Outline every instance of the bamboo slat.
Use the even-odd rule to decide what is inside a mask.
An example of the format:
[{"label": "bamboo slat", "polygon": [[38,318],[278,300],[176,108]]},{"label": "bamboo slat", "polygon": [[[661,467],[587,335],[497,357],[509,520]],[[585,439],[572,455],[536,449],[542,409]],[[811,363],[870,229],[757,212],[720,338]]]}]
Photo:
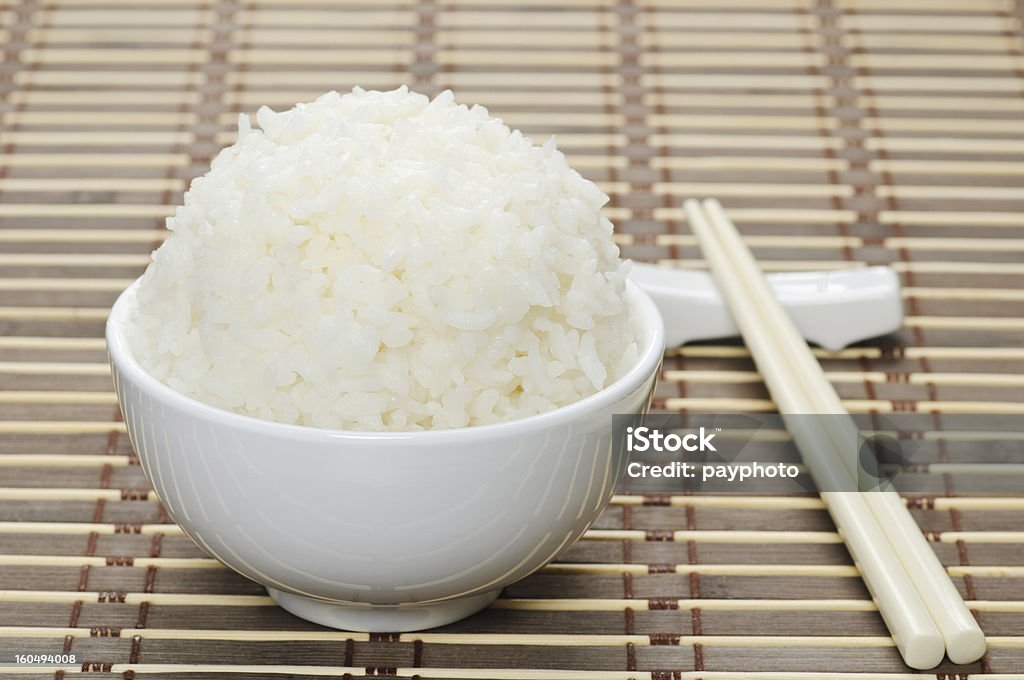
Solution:
[{"label": "bamboo slat", "polygon": [[55,87],[107,87],[111,86],[148,88],[157,87],[195,87],[205,83],[205,74],[191,72],[130,70],[94,72],[70,70],[66,71],[52,70],[38,70],[36,71],[19,71],[14,77],[15,84],[22,87],[36,87],[40,88]]},{"label": "bamboo slat", "polygon": [[119,292],[125,289],[133,281],[130,279],[88,279],[78,278],[68,279],[38,278],[34,279],[16,278],[8,279],[0,279],[0,291],[102,291]]},{"label": "bamboo slat", "polygon": [[[646,635],[546,634],[487,634],[403,633],[397,636],[397,642],[418,642],[446,645],[468,644],[502,646],[512,645],[578,647],[673,645],[677,646],[699,644],[709,647],[819,647],[842,648],[890,647],[894,642],[887,636],[837,636],[705,635],[698,636],[672,635],[670,642],[663,642],[658,634]],[[121,630],[118,635],[148,639],[175,640],[274,641],[287,642],[338,640],[369,640],[368,634],[343,631],[254,631],[190,630],[149,628]],[[35,637],[40,638],[58,636],[84,637],[91,636],[91,629],[18,626],[0,630],[14,637]],[[987,639],[992,647],[1015,648],[1024,645],[1024,638],[1008,636],[994,636]]]},{"label": "bamboo slat", "polygon": [[[26,253],[16,253],[8,254],[0,253],[0,265],[18,267],[57,266],[112,267],[120,266],[137,267],[141,268],[146,266],[150,260],[150,255],[86,253],[60,253],[48,254]],[[151,241],[156,242],[159,238],[155,233]]]},{"label": "bamboo slat", "polygon": [[157,168],[178,167],[186,165],[189,161],[188,155],[177,153],[154,154],[148,153],[90,153],[85,154],[55,153],[32,153],[0,154],[0,164],[7,167],[50,168],[107,168],[114,167]]},{"label": "bamboo slat", "polygon": [[[9,93],[8,100],[12,103],[20,105],[45,106],[73,106],[96,108],[103,106],[159,106],[163,105],[196,106],[201,99],[199,93],[187,91],[132,91],[97,89],[91,89],[87,91],[19,90]],[[165,34],[169,29],[164,28],[161,32]]]},{"label": "bamboo slat", "polygon": [[99,338],[61,337],[0,336],[0,348],[9,349],[44,349],[61,351],[66,350],[95,350],[102,351],[105,347],[105,342]]},{"label": "bamboo slat", "polygon": [[113,218],[165,217],[173,212],[173,208],[169,206],[144,204],[18,204],[0,204],[0,217],[90,217]]},{"label": "bamboo slat", "polygon": [[67,191],[170,191],[179,192],[184,189],[184,181],[174,178],[0,178],[0,191],[44,191],[48,192]]},{"label": "bamboo slat", "polygon": [[[123,50],[90,48],[86,49],[29,49],[21,52],[20,57],[23,64],[121,64],[126,56]],[[138,65],[158,64],[163,65],[192,64],[204,62],[209,58],[208,51],[199,49],[174,49],[162,48],[135,52],[132,56],[132,61]]]}]

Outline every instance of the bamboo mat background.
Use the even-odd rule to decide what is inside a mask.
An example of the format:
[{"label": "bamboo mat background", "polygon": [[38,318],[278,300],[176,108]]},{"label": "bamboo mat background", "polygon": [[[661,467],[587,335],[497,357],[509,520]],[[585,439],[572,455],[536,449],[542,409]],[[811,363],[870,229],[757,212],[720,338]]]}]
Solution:
[{"label": "bamboo mat background", "polygon": [[[111,392],[101,336],[107,310],[119,291],[141,272],[185,186],[232,137],[237,112],[304,101],[328,89],[389,88],[404,83],[431,94],[448,87],[537,137],[555,133],[576,167],[605,188],[624,256],[676,266],[704,266],[678,203],[690,194],[719,196],[768,270],[892,265],[903,276],[908,319],[900,335],[820,357],[852,412],[933,412],[936,429],[945,413],[1024,413],[1024,2],[1009,0],[613,0],[393,2],[129,0],[0,1],[0,330],[0,651],[76,652],[85,663],[72,671],[102,677],[377,675],[430,678],[790,678],[789,672],[844,672],[881,680],[907,674],[818,500],[646,495],[624,489],[588,537],[550,568],[507,589],[495,608],[441,630],[397,636],[326,631],[273,607],[260,588],[210,561],[165,518],[134,458]],[[970,667],[942,666],[937,677],[1024,673],[1024,499],[964,496],[945,474],[935,495],[907,499],[990,638],[990,654]],[[736,412],[772,409],[742,347],[721,342],[669,351],[657,406],[671,410]]]}]

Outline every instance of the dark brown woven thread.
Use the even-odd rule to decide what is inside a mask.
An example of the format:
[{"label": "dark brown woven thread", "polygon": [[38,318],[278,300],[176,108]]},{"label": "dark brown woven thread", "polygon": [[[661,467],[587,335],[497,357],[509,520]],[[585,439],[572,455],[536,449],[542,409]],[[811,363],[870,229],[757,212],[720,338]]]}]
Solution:
[{"label": "dark brown woven thread", "polygon": [[[627,606],[623,612],[624,634],[628,636],[635,634],[635,611],[633,607]],[[634,643],[627,643],[625,648],[626,654],[626,672],[635,672],[637,668],[637,662],[636,649]],[[623,591],[623,599],[630,600],[634,598],[633,587],[633,575],[625,571],[622,575]],[[632,529],[632,507],[624,504],[621,508],[623,530],[628,531]],[[621,541],[622,547],[623,563],[628,564],[633,562],[632,547],[632,542],[628,540]]]},{"label": "dark brown woven thread", "polygon": [[[212,28],[212,41],[205,48],[209,54],[206,71],[207,81],[203,99],[218,106],[210,106],[205,122],[215,126],[218,119],[218,114],[229,109],[224,100],[224,95],[227,90],[224,75],[231,68],[238,68],[231,64],[228,58],[234,44],[232,34],[237,27],[236,16],[239,7],[235,0],[219,0],[214,3],[215,24]],[[248,41],[241,44],[244,49],[249,47]],[[203,47],[196,42],[193,47]],[[197,26],[197,36],[199,31]]]},{"label": "dark brown woven thread", "polygon": [[[154,533],[150,539],[149,552],[150,558],[159,558],[162,552],[164,533]],[[150,564],[147,568],[143,589],[144,593],[151,593],[155,591],[155,584],[157,576],[157,567]],[[143,601],[139,605],[135,628],[140,629],[146,628],[150,605],[149,601]],[[130,656],[130,663],[139,663],[141,656],[142,637],[138,635],[134,635],[132,641]],[[157,509],[157,523],[162,524],[166,518],[166,513],[161,502]]]},{"label": "dark brown woven thread", "polygon": [[[866,397],[873,401],[877,399],[877,392],[874,384],[871,380],[865,379],[862,381],[864,388]],[[871,368],[869,360],[863,356],[858,359],[858,365],[862,373],[867,374]],[[886,382],[899,382],[898,374],[886,372]],[[873,411],[872,418],[872,424],[877,431],[878,425],[876,418],[877,414]]]},{"label": "dark brown woven thread", "polygon": [[909,497],[905,499],[908,503],[908,507],[915,508],[933,510],[935,509],[935,497],[933,496],[924,495],[922,496]]},{"label": "dark brown woven thread", "polygon": [[650,529],[645,531],[645,540],[651,542],[669,542],[674,540],[674,532],[671,530],[657,529]]},{"label": "dark brown woven thread", "polygon": [[92,627],[90,630],[90,637],[119,637],[122,629],[118,627]]},{"label": "dark brown woven thread", "polygon": [[[91,569],[90,565],[86,564],[80,568],[77,590],[83,592],[87,591]],[[84,556],[90,557],[95,555],[99,536],[97,532],[93,531],[87,535]],[[117,429],[112,429],[108,434],[105,451],[105,455],[113,455],[116,450],[119,433]],[[101,469],[98,488],[105,489],[110,487],[110,476],[112,472],[112,465],[104,464]],[[95,524],[102,523],[105,506],[105,500],[101,498],[96,500],[91,520]],[[83,600],[76,600],[72,607],[68,628],[77,628]],[[69,653],[73,646],[74,638],[70,635],[65,637],[63,653]],[[113,422],[117,422],[120,416],[120,410],[116,408]],[[64,678],[64,671],[57,671],[55,677]],[[104,602],[103,593],[98,598],[98,602]]]},{"label": "dark brown woven thread", "polygon": [[[899,346],[884,346],[879,348],[880,353],[882,358],[888,360],[899,360],[904,358],[905,354],[904,348]],[[887,171],[881,174],[884,180],[887,176],[891,178]]]},{"label": "dark brown woven thread", "polygon": [[674,598],[658,597],[648,599],[648,608],[651,610],[679,610],[679,603],[677,599]]},{"label": "dark brown woven thread", "polygon": [[[853,189],[858,225],[877,225],[878,213],[876,204],[874,183],[860,179],[868,166],[868,153],[864,144],[864,130],[859,122],[865,113],[857,107],[856,92],[852,77],[853,71],[847,61],[848,48],[843,43],[842,10],[834,6],[833,0],[818,0],[814,12],[819,22],[819,30],[826,59],[825,75],[829,78],[836,111],[826,111],[820,100],[816,106],[817,118],[821,123],[831,116],[840,126],[834,134],[824,125],[819,126],[819,135],[825,139],[835,136],[842,140],[844,145],[843,154],[854,172],[844,181],[833,168],[826,171],[829,185],[835,186],[850,185]],[[840,195],[834,191],[830,199],[832,208],[837,211],[847,207]],[[845,221],[837,219],[835,226],[841,237],[849,236],[849,227]],[[845,261],[855,260],[852,248],[845,242],[840,251]],[[833,148],[826,148],[825,155],[829,158],[837,158]],[[815,67],[808,67],[809,75],[823,73]],[[815,91],[819,100],[824,93]],[[812,52],[811,46],[807,45],[805,52]]]},{"label": "dark brown woven thread", "polygon": [[[1024,38],[1024,0],[1015,0],[1016,18],[1018,29],[1016,33],[1009,28],[1003,33],[1007,38],[1007,53],[1016,57],[1020,57],[1024,56],[1024,50],[1012,46],[1021,42],[1020,38]],[[1022,82],[1020,95],[1024,98],[1024,67],[1017,67],[1012,69],[1013,74]],[[996,10],[997,15],[1003,17],[1008,27],[1013,24],[1015,18],[1011,12]]]},{"label": "dark brown woven thread", "polygon": [[354,664],[354,639],[348,638],[345,642],[344,661],[343,665],[346,667],[352,667]]},{"label": "dark brown woven thread", "polygon": [[[835,10],[827,0],[819,0],[813,13],[801,7],[798,11],[807,18],[815,17],[819,21],[822,46],[826,60],[824,75],[830,76],[837,106],[849,103],[848,86],[850,80],[847,74],[843,47],[838,36]],[[819,137],[828,140],[834,134],[825,123],[832,115],[822,102],[823,92],[815,88],[815,116],[819,124],[817,130]],[[804,27],[799,30],[804,38],[803,52],[808,55],[818,53],[811,41],[811,29]],[[843,182],[835,168],[828,168],[825,172],[829,186],[841,186]],[[863,145],[858,137],[841,134],[844,143],[855,150],[863,150]],[[837,192],[833,192],[829,198],[832,209],[838,211],[844,208],[843,200]],[[848,229],[845,221],[837,220],[834,225],[841,236],[848,236]],[[854,259],[850,246],[845,244],[839,248],[843,258],[848,261]],[[805,70],[809,76],[823,75],[821,68],[809,63]],[[832,146],[825,146],[823,153],[826,158],[833,159],[838,157]],[[861,167],[865,162],[855,154],[851,161],[852,167]],[[865,187],[854,185],[855,194],[865,194]]]},{"label": "dark brown woven thread", "polygon": [[[955,543],[960,566],[969,566],[971,562],[967,544],[961,539],[957,539]],[[977,600],[978,597],[973,578],[971,574],[964,574],[962,577],[967,600]],[[963,531],[960,511],[954,507],[950,507],[949,512],[951,529],[956,532]],[[950,460],[947,442],[945,438],[938,438],[937,442],[939,462],[946,463]],[[942,476],[946,497],[952,498],[956,496],[953,476],[945,472]],[[979,662],[983,672],[988,673],[992,671],[988,648],[984,654]],[[935,430],[943,430],[941,415],[933,412],[932,419]],[[970,610],[973,616],[980,621],[980,613],[976,610]]]},{"label": "dark brown woven thread", "polygon": [[[116,451],[119,437],[119,430],[115,428],[108,433],[105,451],[105,455],[114,455]],[[104,464],[101,469],[100,477],[97,488],[104,489],[110,488],[110,477],[113,471],[111,464]],[[105,499],[99,498],[96,502],[91,521],[96,524],[102,523],[105,507]],[[90,532],[87,538],[87,544],[84,556],[95,556],[98,539],[98,533]],[[78,588],[79,592],[87,590],[90,571],[89,565],[84,565],[81,570]],[[116,424],[121,418],[120,410],[116,409],[112,419]]]},{"label": "dark brown woven thread", "polygon": [[[77,628],[80,615],[83,604],[83,600],[76,600],[72,606],[69,622],[69,628]],[[73,635],[66,635],[63,640],[62,653],[67,654],[71,651],[74,640]],[[64,677],[64,671],[59,670],[55,672],[55,678],[60,679]]]},{"label": "dark brown woven thread", "polygon": [[[99,535],[97,532],[88,532],[86,547],[84,554],[87,557],[94,556]],[[102,522],[102,517],[103,509],[105,502],[101,500],[97,504],[97,508],[93,515],[93,522]],[[80,577],[78,588],[79,592],[87,589],[88,579],[88,571],[85,571]]]},{"label": "dark brown woven thread", "polygon": [[[703,624],[701,618],[701,610],[699,606],[692,606],[691,611],[691,626],[692,634],[696,637],[703,636]],[[693,571],[689,576],[689,594],[691,599],[696,600],[701,599],[700,586],[700,575]],[[695,641],[693,645],[694,663],[694,671],[699,672],[704,671],[703,645]],[[685,507],[686,525],[686,531],[696,531],[698,527],[695,507],[689,504]],[[687,552],[688,564],[695,565],[700,564],[697,542],[688,539],[687,544]]]},{"label": "dark brown woven thread", "polygon": [[86,662],[81,665],[81,671],[84,673],[110,673],[112,668],[113,664],[108,662]]},{"label": "dark brown woven thread", "polygon": [[[663,84],[663,80],[659,78],[656,84],[651,87],[649,91],[654,95],[652,99],[653,103],[652,112],[661,116],[662,121],[667,120],[664,116],[666,112]],[[664,141],[658,149],[648,143],[648,149],[652,154],[666,159],[672,157],[671,149],[668,141]],[[648,22],[650,36],[654,37],[657,33],[657,21],[653,20],[659,10],[656,6],[650,6],[643,9],[652,20]],[[665,232],[670,235],[680,235],[679,222],[674,219],[665,219]],[[667,257],[675,261],[680,258],[679,246],[674,240],[667,245]],[[657,174],[660,181],[668,183],[671,179],[671,169],[665,164]],[[670,194],[664,193],[661,199],[661,206],[665,208],[673,208],[673,202]],[[662,134],[662,140],[667,140],[668,129],[664,124],[655,128],[648,128],[649,132],[658,132]],[[661,75],[664,69],[659,63],[647,67],[647,73]],[[652,40],[650,50],[652,54],[660,54],[660,45],[657,40]],[[680,385],[678,389],[685,390],[684,386]],[[678,396],[684,396],[685,392],[681,392]]]},{"label": "dark brown woven thread", "polygon": [[[156,573],[157,567],[153,566],[149,566],[147,569],[144,585],[144,592],[149,593],[154,592],[155,587]],[[140,618],[142,618],[141,613],[141,608],[140,611]]]},{"label": "dark brown woven thread", "polygon": [[[156,589],[157,579],[157,567],[151,564],[145,568],[145,581],[142,587],[142,592],[151,593]],[[145,628],[145,623],[150,613],[150,603],[143,601],[138,604],[138,613],[135,623],[135,629]],[[164,545],[164,534],[154,534],[150,542],[150,557],[159,557]],[[142,638],[137,635],[132,638],[131,653],[133,659],[132,664],[137,664],[142,644]],[[165,507],[161,504],[158,512],[163,516]]]},{"label": "dark brown woven thread", "polygon": [[[240,24],[233,8],[229,15],[221,17],[219,20],[229,26],[228,34],[223,40],[243,53],[249,50],[252,46],[247,34],[236,42],[234,35],[235,29],[248,27]],[[245,92],[246,85],[241,77],[237,77],[233,85],[228,86],[226,82],[221,82],[222,92],[222,110],[231,110],[223,100],[223,96],[229,91],[236,95],[235,101],[240,110],[243,106],[241,94]],[[241,76],[249,70],[248,63],[243,62],[231,65],[237,76]]]},{"label": "dark brown woven thread", "polygon": [[[105,450],[105,455],[116,455],[120,434],[120,428],[113,428],[109,433],[107,438]],[[123,418],[119,408],[115,408],[112,418],[114,424],[123,423]]]},{"label": "dark brown woven thread", "polygon": [[134,556],[108,556],[106,559],[106,566],[131,567],[134,563]]},{"label": "dark brown woven thread", "polygon": [[[632,530],[633,525],[632,518],[632,506],[628,505],[621,505],[622,525],[623,530],[628,531]],[[628,540],[621,541],[623,563],[629,564],[633,561],[632,548],[632,541]],[[628,597],[632,597],[631,590]]]},{"label": "dark brown woven thread", "polygon": [[391,633],[371,632],[368,639],[372,642],[399,642],[400,638],[400,633]]},{"label": "dark brown woven thread", "polygon": [[139,610],[135,627],[137,629],[141,629],[146,627],[146,622],[150,608],[150,604],[148,601],[140,603]]},{"label": "dark brown woven thread", "polygon": [[[612,67],[606,64],[599,67],[600,72],[605,76],[601,85],[601,90],[603,94],[603,110],[607,115],[614,110],[612,103],[614,91],[610,76],[613,71]],[[599,29],[605,39],[601,41],[598,47],[598,51],[603,54],[611,53],[607,43],[612,34],[609,29],[608,9],[605,5],[593,9],[603,16]],[[614,164],[608,168],[610,181],[615,182],[620,179],[618,168]],[[611,158],[617,154],[617,149],[614,144],[613,138],[609,136],[609,141],[605,151]],[[618,206],[620,199],[616,193],[612,192],[610,199],[610,206]],[[614,126],[606,122],[604,133],[611,135],[616,131]],[[620,64],[624,58],[620,51],[619,58]]]},{"label": "dark brown woven thread", "polygon": [[[633,642],[626,642],[626,652],[627,666],[626,670],[630,672],[635,672],[637,669],[637,660],[636,647]],[[632,610],[630,610],[631,614]]]},{"label": "dark brown woven thread", "polygon": [[[868,104],[867,113],[877,119],[881,115],[875,105],[875,91],[869,86],[864,86],[859,90],[867,98]],[[884,166],[879,174],[880,183],[890,189],[896,185],[888,166]],[[882,202],[888,211],[896,211],[900,208],[895,192],[890,190]],[[914,327],[911,331],[916,346],[927,346],[923,331],[920,327]],[[907,248],[901,245],[895,251],[900,261],[908,265],[912,258]],[[903,273],[904,285],[915,286],[915,275],[912,268],[906,266]],[[886,229],[891,229],[891,234],[898,237],[903,235],[902,225],[898,217],[890,226],[886,224]],[[916,297],[911,297],[906,300],[910,313],[916,315],[920,314],[919,304]],[[880,144],[876,149],[874,157],[879,160],[888,160],[889,156],[886,148]],[[918,362],[924,372],[931,372],[930,364],[927,357],[921,357]],[[894,359],[902,358],[902,351],[892,347],[889,351]],[[877,128],[870,133],[879,138],[886,137],[883,129]],[[870,74],[870,69],[865,67],[858,72],[865,77]],[[850,27],[849,32],[854,35],[860,35],[860,30]],[[926,387],[930,392],[934,392],[934,385],[929,383]],[[889,235],[879,223],[879,231],[885,235]],[[850,9],[849,14],[854,15],[857,11]]]},{"label": "dark brown woven thread", "polygon": [[[423,650],[424,644],[422,640],[418,639],[413,642],[413,659],[412,668],[421,668],[423,665]],[[418,674],[413,677],[419,677]]]},{"label": "dark brown woven thread", "polygon": [[420,0],[416,5],[417,18],[418,24],[416,28],[416,42],[414,48],[414,62],[411,69],[413,80],[411,84],[414,89],[429,96],[435,96],[440,89],[436,84],[434,78],[438,68],[435,58],[435,54],[438,48],[436,41],[436,14],[439,8],[433,0]]},{"label": "dark brown woven thread", "polygon": [[154,533],[151,539],[149,551],[149,557],[155,558],[161,555],[164,533]]},{"label": "dark brown woven thread", "polygon": [[[40,10],[40,4],[34,0],[26,0],[15,5],[15,13],[8,39],[2,50],[3,56],[3,64],[13,66],[11,70],[3,69],[0,73],[0,83],[10,84],[13,88],[15,81],[15,75],[20,72],[32,72],[38,69],[38,62],[27,66],[21,62],[19,44],[25,43],[27,36],[21,26],[33,24],[34,15]],[[12,140],[2,145],[3,154],[10,154],[14,148],[14,144]],[[10,90],[5,87],[0,89],[0,96],[3,104],[7,104],[7,94]],[[7,177],[8,165],[3,162],[0,166],[0,178]],[[14,106],[12,110],[18,112],[25,110],[27,104],[23,101]],[[29,92],[33,86],[30,82],[23,87],[24,92]],[[17,130],[20,124],[8,126],[8,130]],[[62,677],[64,671],[58,671]],[[4,192],[0,188],[0,195]]]},{"label": "dark brown woven thread", "polygon": [[[642,81],[643,67],[639,60],[640,47],[636,37],[644,30],[637,24],[637,15],[642,11],[633,0],[619,0],[616,7],[618,18],[618,63],[617,72],[621,79],[621,105],[616,108],[611,97],[606,100],[606,113],[617,111],[622,115],[627,133],[627,143],[630,148],[626,154],[628,163],[630,194],[634,201],[631,209],[633,218],[650,219],[652,210],[648,200],[635,201],[638,197],[649,197],[653,191],[649,171],[651,154],[648,137],[647,117],[648,107],[644,100],[645,87]],[[609,132],[617,131],[613,127]]]},{"label": "dark brown woven thread", "polygon": [[672,633],[653,633],[648,635],[651,646],[669,646],[678,645],[681,637],[681,635]]}]

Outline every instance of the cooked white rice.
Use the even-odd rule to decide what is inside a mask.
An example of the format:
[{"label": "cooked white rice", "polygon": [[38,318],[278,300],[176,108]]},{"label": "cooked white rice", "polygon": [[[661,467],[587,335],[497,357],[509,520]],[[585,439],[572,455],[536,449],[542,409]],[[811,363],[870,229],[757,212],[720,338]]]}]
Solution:
[{"label": "cooked white rice", "polygon": [[432,100],[403,88],[389,92],[330,93],[279,114],[265,107],[255,115],[262,132],[241,115],[237,143],[218,154],[208,174],[195,180],[167,226],[172,232],[141,279],[129,342],[142,366],[169,387],[211,405],[267,420],[311,426],[363,430],[408,430],[457,428],[525,417],[570,404],[610,384],[637,361],[637,344],[624,300],[626,268],[612,239],[612,225],[598,213],[608,197],[570,168],[552,140],[540,147],[481,108],[456,105],[449,91]]}]

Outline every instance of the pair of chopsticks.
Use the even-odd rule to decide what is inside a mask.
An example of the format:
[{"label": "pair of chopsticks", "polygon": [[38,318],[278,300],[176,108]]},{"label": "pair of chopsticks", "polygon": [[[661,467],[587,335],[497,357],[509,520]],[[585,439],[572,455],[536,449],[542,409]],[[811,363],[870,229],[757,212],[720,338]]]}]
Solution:
[{"label": "pair of chopsticks", "polygon": [[[829,414],[829,418],[807,418],[785,422],[820,488],[857,488],[856,458],[850,455],[850,441],[856,441],[857,428],[802,336],[776,299],[752,255],[718,201],[709,198],[701,203],[689,199],[683,206],[720,291],[727,302],[757,366],[781,414]],[[970,663],[984,656],[986,638],[896,491],[885,490],[865,493],[826,491],[820,495],[846,544],[905,662],[915,669],[929,669],[939,664],[946,653],[954,663]]]}]

